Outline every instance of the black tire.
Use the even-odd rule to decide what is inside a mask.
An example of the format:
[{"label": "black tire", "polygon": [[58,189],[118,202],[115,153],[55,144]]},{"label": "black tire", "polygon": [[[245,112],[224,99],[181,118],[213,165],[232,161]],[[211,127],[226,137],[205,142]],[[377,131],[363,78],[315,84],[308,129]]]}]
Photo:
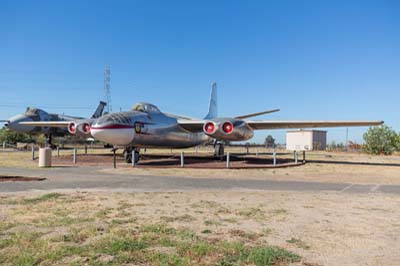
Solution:
[{"label": "black tire", "polygon": [[[139,153],[138,151],[135,151],[133,152],[135,163],[138,163],[140,158]],[[132,161],[132,156],[131,159]]]},{"label": "black tire", "polygon": [[223,145],[218,143],[218,144],[215,145],[214,152],[214,156],[218,158],[222,158],[224,155],[224,147]]},{"label": "black tire", "polygon": [[132,161],[132,151],[128,149],[125,149],[123,153],[124,158],[126,163],[131,163]]}]

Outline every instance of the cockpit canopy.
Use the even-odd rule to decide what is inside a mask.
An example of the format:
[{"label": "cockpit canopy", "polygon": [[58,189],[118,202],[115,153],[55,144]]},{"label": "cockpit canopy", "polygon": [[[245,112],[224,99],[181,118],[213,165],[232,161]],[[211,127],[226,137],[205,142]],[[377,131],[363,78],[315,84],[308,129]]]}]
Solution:
[{"label": "cockpit canopy", "polygon": [[160,110],[155,105],[148,103],[136,103],[132,108],[133,111],[136,111],[148,113],[160,113]]},{"label": "cockpit canopy", "polygon": [[28,107],[26,110],[25,115],[30,116],[37,116],[48,114],[45,111],[41,110],[42,109]]}]

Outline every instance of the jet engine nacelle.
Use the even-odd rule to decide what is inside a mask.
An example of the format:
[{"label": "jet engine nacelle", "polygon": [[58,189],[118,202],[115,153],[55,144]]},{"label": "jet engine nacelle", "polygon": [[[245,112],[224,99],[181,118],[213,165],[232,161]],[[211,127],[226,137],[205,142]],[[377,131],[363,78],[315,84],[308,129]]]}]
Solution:
[{"label": "jet engine nacelle", "polygon": [[86,136],[90,134],[90,130],[91,128],[90,124],[86,122],[80,123],[71,122],[68,126],[68,130],[70,134],[82,136]]},{"label": "jet engine nacelle", "polygon": [[204,124],[203,129],[204,133],[209,136],[218,140],[242,141],[244,141],[252,138],[254,134],[253,129],[250,128],[245,121],[241,120],[231,119],[223,119],[216,121],[208,121]]}]

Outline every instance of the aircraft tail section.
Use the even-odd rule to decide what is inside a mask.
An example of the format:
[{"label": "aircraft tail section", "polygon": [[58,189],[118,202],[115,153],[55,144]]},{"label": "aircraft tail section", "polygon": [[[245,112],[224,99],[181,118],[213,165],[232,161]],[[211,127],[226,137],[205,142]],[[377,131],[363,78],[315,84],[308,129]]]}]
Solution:
[{"label": "aircraft tail section", "polygon": [[103,114],[104,108],[107,104],[105,102],[101,101],[100,102],[98,106],[95,111],[91,117],[92,118],[98,118],[102,116]]},{"label": "aircraft tail section", "polygon": [[211,95],[210,99],[209,108],[208,114],[206,115],[205,119],[212,119],[217,117],[218,116],[217,107],[217,84],[215,81],[212,85]]}]

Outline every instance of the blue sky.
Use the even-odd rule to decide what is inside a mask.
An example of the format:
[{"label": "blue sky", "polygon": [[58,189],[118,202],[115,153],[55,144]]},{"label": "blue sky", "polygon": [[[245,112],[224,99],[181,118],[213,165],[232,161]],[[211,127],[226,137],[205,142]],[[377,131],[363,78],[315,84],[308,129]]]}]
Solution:
[{"label": "blue sky", "polygon": [[[326,120],[381,119],[400,132],[400,116],[397,109],[400,96],[400,5],[398,1],[292,1],[0,1],[0,120],[21,112],[29,105],[41,107],[51,112],[63,112],[73,115],[89,115],[103,96],[103,71],[105,63],[111,65],[111,82],[113,110],[128,109],[137,101],[150,101],[165,111],[202,118],[207,110],[211,82],[216,81],[219,86],[219,115],[231,116],[273,108],[281,108],[281,112],[259,118],[275,120]],[[260,131],[255,136],[255,141],[260,141],[270,133],[280,141],[284,142],[284,131]],[[329,129],[329,140],[345,141],[345,129]],[[351,128],[349,138],[360,142],[365,128],[355,129]]]}]

